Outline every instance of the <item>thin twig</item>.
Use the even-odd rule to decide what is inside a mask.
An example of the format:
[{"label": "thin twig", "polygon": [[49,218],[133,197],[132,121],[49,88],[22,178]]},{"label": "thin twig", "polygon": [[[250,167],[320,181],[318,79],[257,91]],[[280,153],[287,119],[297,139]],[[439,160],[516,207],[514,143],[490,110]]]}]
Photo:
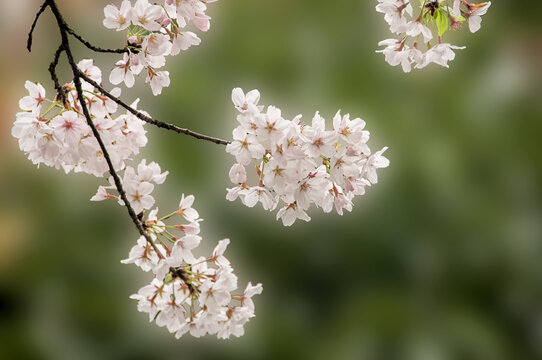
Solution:
[{"label": "thin twig", "polygon": [[110,53],[124,53],[129,51],[125,48],[121,49],[108,49],[97,47],[92,44],[86,40],[72,29],[68,27],[65,30],[70,34],[72,35],[89,49],[95,52]]},{"label": "thin twig", "polygon": [[49,64],[49,71],[59,98],[64,106],[67,104],[66,94],[65,89],[61,86],[56,73],[56,68],[58,64],[59,58],[62,52],[65,51],[63,44],[61,44],[56,51],[54,57],[53,61]]},{"label": "thin twig", "polygon": [[27,49],[30,53],[31,52],[32,42],[32,36],[38,20],[41,15],[49,5],[48,1],[46,0],[41,6],[38,12],[35,17],[28,35],[27,44]]},{"label": "thin twig", "polygon": [[77,75],[92,85],[103,94],[127,110],[140,119],[155,126],[194,137],[198,139],[212,142],[216,144],[225,145],[229,144],[230,141],[225,140],[198,133],[185,128],[182,128],[175,125],[162,122],[144,114],[133,108],[121,100],[110,93],[96,82],[79,70]]},{"label": "thin twig", "polygon": [[109,171],[114,180],[115,185],[124,204],[133,222],[136,226],[139,232],[153,248],[161,259],[165,257],[160,250],[145,231],[144,227],[128,200],[125,192],[123,188],[119,177],[114,168],[109,154],[102,139],[93,122],[84,98],[81,82],[81,73],[76,64],[71,51],[68,36],[68,26],[59,11],[54,0],[46,0],[46,5],[50,7],[57,21],[59,28],[62,41],[61,47],[66,54],[69,63],[73,73],[73,77],[79,101],[81,105],[83,113],[101,149],[109,168]]}]

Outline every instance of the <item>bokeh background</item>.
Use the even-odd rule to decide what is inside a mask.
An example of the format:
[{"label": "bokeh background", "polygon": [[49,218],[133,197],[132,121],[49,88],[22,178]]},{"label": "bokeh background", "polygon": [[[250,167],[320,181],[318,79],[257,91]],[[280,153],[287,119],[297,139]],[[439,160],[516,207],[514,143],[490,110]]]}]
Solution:
[{"label": "bokeh background", "polygon": [[[316,109],[329,120],[338,108],[367,120],[373,150],[387,145],[391,167],[381,170],[379,184],[355,200],[354,211],[342,217],[312,212],[313,221],[285,228],[261,208],[252,209],[224,200],[232,158],[222,147],[148,127],[150,143],[143,154],[171,172],[166,182],[154,192],[163,212],[176,208],[182,192],[196,194],[196,207],[205,219],[202,233],[208,250],[224,236],[233,239],[228,252],[243,285],[248,281],[264,283],[264,292],[256,300],[257,317],[247,324],[245,337],[230,340],[175,338],[164,329],[151,325],[128,296],[151,279],[135,267],[121,264],[138,235],[123,209],[115,204],[88,202],[101,180],[82,174],[65,175],[48,167],[35,168],[19,150],[10,130],[27,79],[45,84],[49,95],[54,93],[46,70],[59,39],[50,13],[40,18],[31,55],[25,51],[26,33],[40,4],[38,0],[0,1],[0,153],[0,359],[337,359],[488,360],[542,359],[542,31],[540,3],[494,0],[478,34],[461,31],[449,37],[454,44],[466,46],[446,70],[435,65],[407,75],[385,63],[382,55],[375,53],[378,41],[391,36],[382,16],[374,11],[376,1],[356,0],[222,0],[209,6],[213,24],[200,45],[168,61],[173,84],[156,98],[141,78],[133,90],[123,92],[126,100],[142,97],[141,106],[157,118],[212,135],[229,138],[236,119],[229,95],[234,86],[262,91],[262,103],[278,105],[289,118],[301,112],[309,120]],[[103,46],[119,47],[124,36],[101,27],[106,0],[57,0],[66,20],[88,39]],[[78,59],[93,56],[107,75],[118,55],[95,56],[74,44]],[[62,62],[65,82],[69,74]]]}]

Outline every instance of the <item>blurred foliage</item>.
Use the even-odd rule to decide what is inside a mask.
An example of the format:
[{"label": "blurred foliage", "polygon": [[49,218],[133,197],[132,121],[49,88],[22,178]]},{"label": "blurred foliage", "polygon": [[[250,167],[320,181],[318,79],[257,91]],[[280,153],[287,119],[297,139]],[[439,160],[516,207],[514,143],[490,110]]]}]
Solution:
[{"label": "blurred foliage", "polygon": [[[542,357],[542,167],[540,136],[542,132],[542,30],[539,4],[495,0],[476,35],[465,30],[451,35],[452,43],[465,46],[446,70],[435,66],[408,74],[385,63],[382,55],[374,52],[377,42],[391,36],[381,15],[374,12],[375,0],[220,1],[210,5],[211,31],[201,34],[202,44],[169,61],[172,84],[156,99],[142,80],[123,96],[128,100],[141,96],[141,106],[159,119],[228,139],[236,116],[229,98],[232,87],[260,88],[263,103],[277,105],[289,118],[301,112],[308,119],[317,109],[329,120],[338,109],[366,119],[373,149],[389,146],[390,167],[381,171],[380,183],[355,201],[354,211],[342,217],[312,212],[313,221],[285,228],[268,212],[225,201],[227,172],[234,159],[218,146],[149,127],[150,144],[144,153],[170,171],[169,179],[156,192],[162,212],[175,208],[182,192],[196,194],[196,207],[204,217],[203,234],[208,249],[224,236],[233,239],[228,252],[241,281],[264,282],[264,293],[256,299],[256,317],[246,327],[246,336],[231,340],[176,338],[151,324],[128,297],[150,279],[133,266],[120,265],[138,236],[123,209],[113,203],[88,203],[101,180],[33,166],[18,149],[9,132],[26,79],[43,82],[52,95],[52,87],[46,71],[58,39],[51,15],[44,16],[38,25],[33,53],[25,52],[25,36],[40,1],[28,0],[0,4],[0,31],[5,49],[0,57],[1,81],[0,163],[0,359],[365,359],[462,360],[538,359]],[[94,43],[114,47],[123,42],[122,35],[101,27],[103,6],[110,1],[58,0],[68,22]],[[107,75],[117,56],[94,57]],[[82,59],[91,55],[79,45],[76,51]]]}]

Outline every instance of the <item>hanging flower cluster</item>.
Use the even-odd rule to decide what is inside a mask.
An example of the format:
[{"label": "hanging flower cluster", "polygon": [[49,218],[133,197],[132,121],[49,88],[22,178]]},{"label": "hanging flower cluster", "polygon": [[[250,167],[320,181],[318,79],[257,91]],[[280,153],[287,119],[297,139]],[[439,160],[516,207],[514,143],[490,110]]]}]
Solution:
[{"label": "hanging flower cluster", "polygon": [[[23,112],[17,113],[16,120],[12,129],[12,135],[18,139],[20,148],[34,164],[41,164],[64,169],[67,174],[71,171],[88,173],[100,177],[109,169],[98,143],[84,117],[73,82],[63,85],[66,92],[66,102],[62,103],[58,98],[48,100],[43,85],[27,81],[25,86],[30,94],[22,98],[18,104]],[[125,163],[131,156],[139,153],[139,149],[147,144],[147,139],[143,121],[128,113],[116,116],[118,105],[110,99],[95,92],[94,87],[86,82],[82,82],[84,98],[95,125],[111,154],[111,159],[116,170],[125,168]],[[83,60],[77,64],[79,69],[96,82],[101,83],[101,70],[93,64],[93,60]],[[120,96],[120,88],[115,88],[110,92]]]},{"label": "hanging flower cluster", "polygon": [[105,19],[103,23],[106,28],[118,30],[127,30],[128,44],[128,52],[124,54],[123,59],[118,61],[110,76],[111,84],[119,84],[123,81],[127,87],[133,87],[135,80],[134,75],[139,75],[144,69],[146,74],[146,83],[150,83],[151,88],[154,95],[160,95],[162,88],[170,85],[169,72],[159,70],[166,64],[166,56],[179,54],[181,50],[186,50],[193,45],[198,45],[202,40],[193,32],[183,30],[191,22],[201,31],[207,31],[210,26],[210,17],[205,14],[206,4],[218,0],[164,0],[161,5],[152,4],[147,0],[137,0],[134,5],[128,0],[124,0],[119,8],[115,5],[109,5],[104,8]]},{"label": "hanging flower cluster", "polygon": [[[224,255],[229,239],[220,240],[210,257],[195,257],[192,251],[199,246],[202,239],[199,235],[201,220],[197,211],[193,208],[194,195],[185,198],[183,194],[178,210],[161,218],[157,218],[158,209],[151,211],[145,223],[146,232],[155,242],[160,254],[151,247],[144,237],[140,237],[137,243],[131,250],[128,258],[123,263],[134,263],[144,271],[151,271],[156,277],[146,286],[130,297],[138,301],[138,310],[149,314],[149,321],[155,321],[158,326],[164,326],[178,338],[188,332],[196,338],[207,334],[215,334],[220,338],[229,338],[231,334],[238,337],[244,335],[244,325],[254,314],[253,296],[262,292],[262,284],[253,285],[249,283],[242,294],[232,294],[237,288],[238,280],[229,261]],[[182,224],[167,225],[163,222],[176,215],[188,223]]]},{"label": "hanging flower cluster", "polygon": [[[352,211],[354,196],[365,194],[365,187],[378,182],[376,169],[387,167],[390,162],[382,155],[386,147],[373,154],[368,146],[369,134],[362,119],[350,119],[349,114],[341,115],[340,111],[333,117],[333,130],[325,130],[325,120],[316,112],[310,125],[301,124],[301,114],[291,120],[283,119],[280,109],[269,105],[264,113],[264,106],[258,106],[260,95],[257,90],[252,90],[245,95],[241,89],[237,88],[232,91],[232,99],[235,106],[240,113],[237,117],[239,124],[233,131],[233,142],[227,146],[226,151],[235,156],[237,163],[232,166],[229,175],[231,180],[236,186],[227,190],[227,199],[233,201],[238,198],[249,208],[260,202],[265,210],[273,211],[280,202],[282,206],[277,213],[277,220],[282,219],[284,226],[291,226],[298,218],[309,222],[310,218],[306,212],[312,203],[328,214],[334,207],[338,214],[343,215],[343,210]],[[255,169],[256,186],[247,185],[247,166]]]},{"label": "hanging flower cluster", "polygon": [[383,13],[392,33],[399,35],[399,39],[387,39],[382,41],[377,45],[386,47],[378,52],[385,54],[385,60],[394,67],[400,64],[404,72],[410,72],[412,68],[420,69],[432,63],[448,67],[448,62],[456,58],[453,50],[466,48],[443,42],[442,38],[449,28],[456,30],[466,21],[472,34],[481,28],[481,16],[485,14],[492,2],[486,2],[478,4],[471,4],[464,0],[446,0],[436,1],[420,0],[420,11],[414,13],[417,17],[413,16],[413,8],[409,0],[378,0],[379,4],[376,7],[377,12]]}]

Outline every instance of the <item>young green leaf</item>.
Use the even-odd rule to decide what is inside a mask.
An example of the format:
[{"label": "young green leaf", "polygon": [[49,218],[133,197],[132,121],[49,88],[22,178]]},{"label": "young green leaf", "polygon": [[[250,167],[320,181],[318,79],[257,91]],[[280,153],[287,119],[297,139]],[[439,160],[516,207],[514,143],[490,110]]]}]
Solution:
[{"label": "young green leaf", "polygon": [[151,33],[151,32],[140,26],[136,25],[130,25],[127,29],[127,36],[128,38],[132,36],[137,36],[139,40],[140,39],[143,38]]},{"label": "young green leaf", "polygon": [[449,22],[448,15],[441,10],[440,9],[435,12],[435,13],[433,17],[436,23],[439,34],[439,36],[441,36],[447,31],[449,24]]}]

